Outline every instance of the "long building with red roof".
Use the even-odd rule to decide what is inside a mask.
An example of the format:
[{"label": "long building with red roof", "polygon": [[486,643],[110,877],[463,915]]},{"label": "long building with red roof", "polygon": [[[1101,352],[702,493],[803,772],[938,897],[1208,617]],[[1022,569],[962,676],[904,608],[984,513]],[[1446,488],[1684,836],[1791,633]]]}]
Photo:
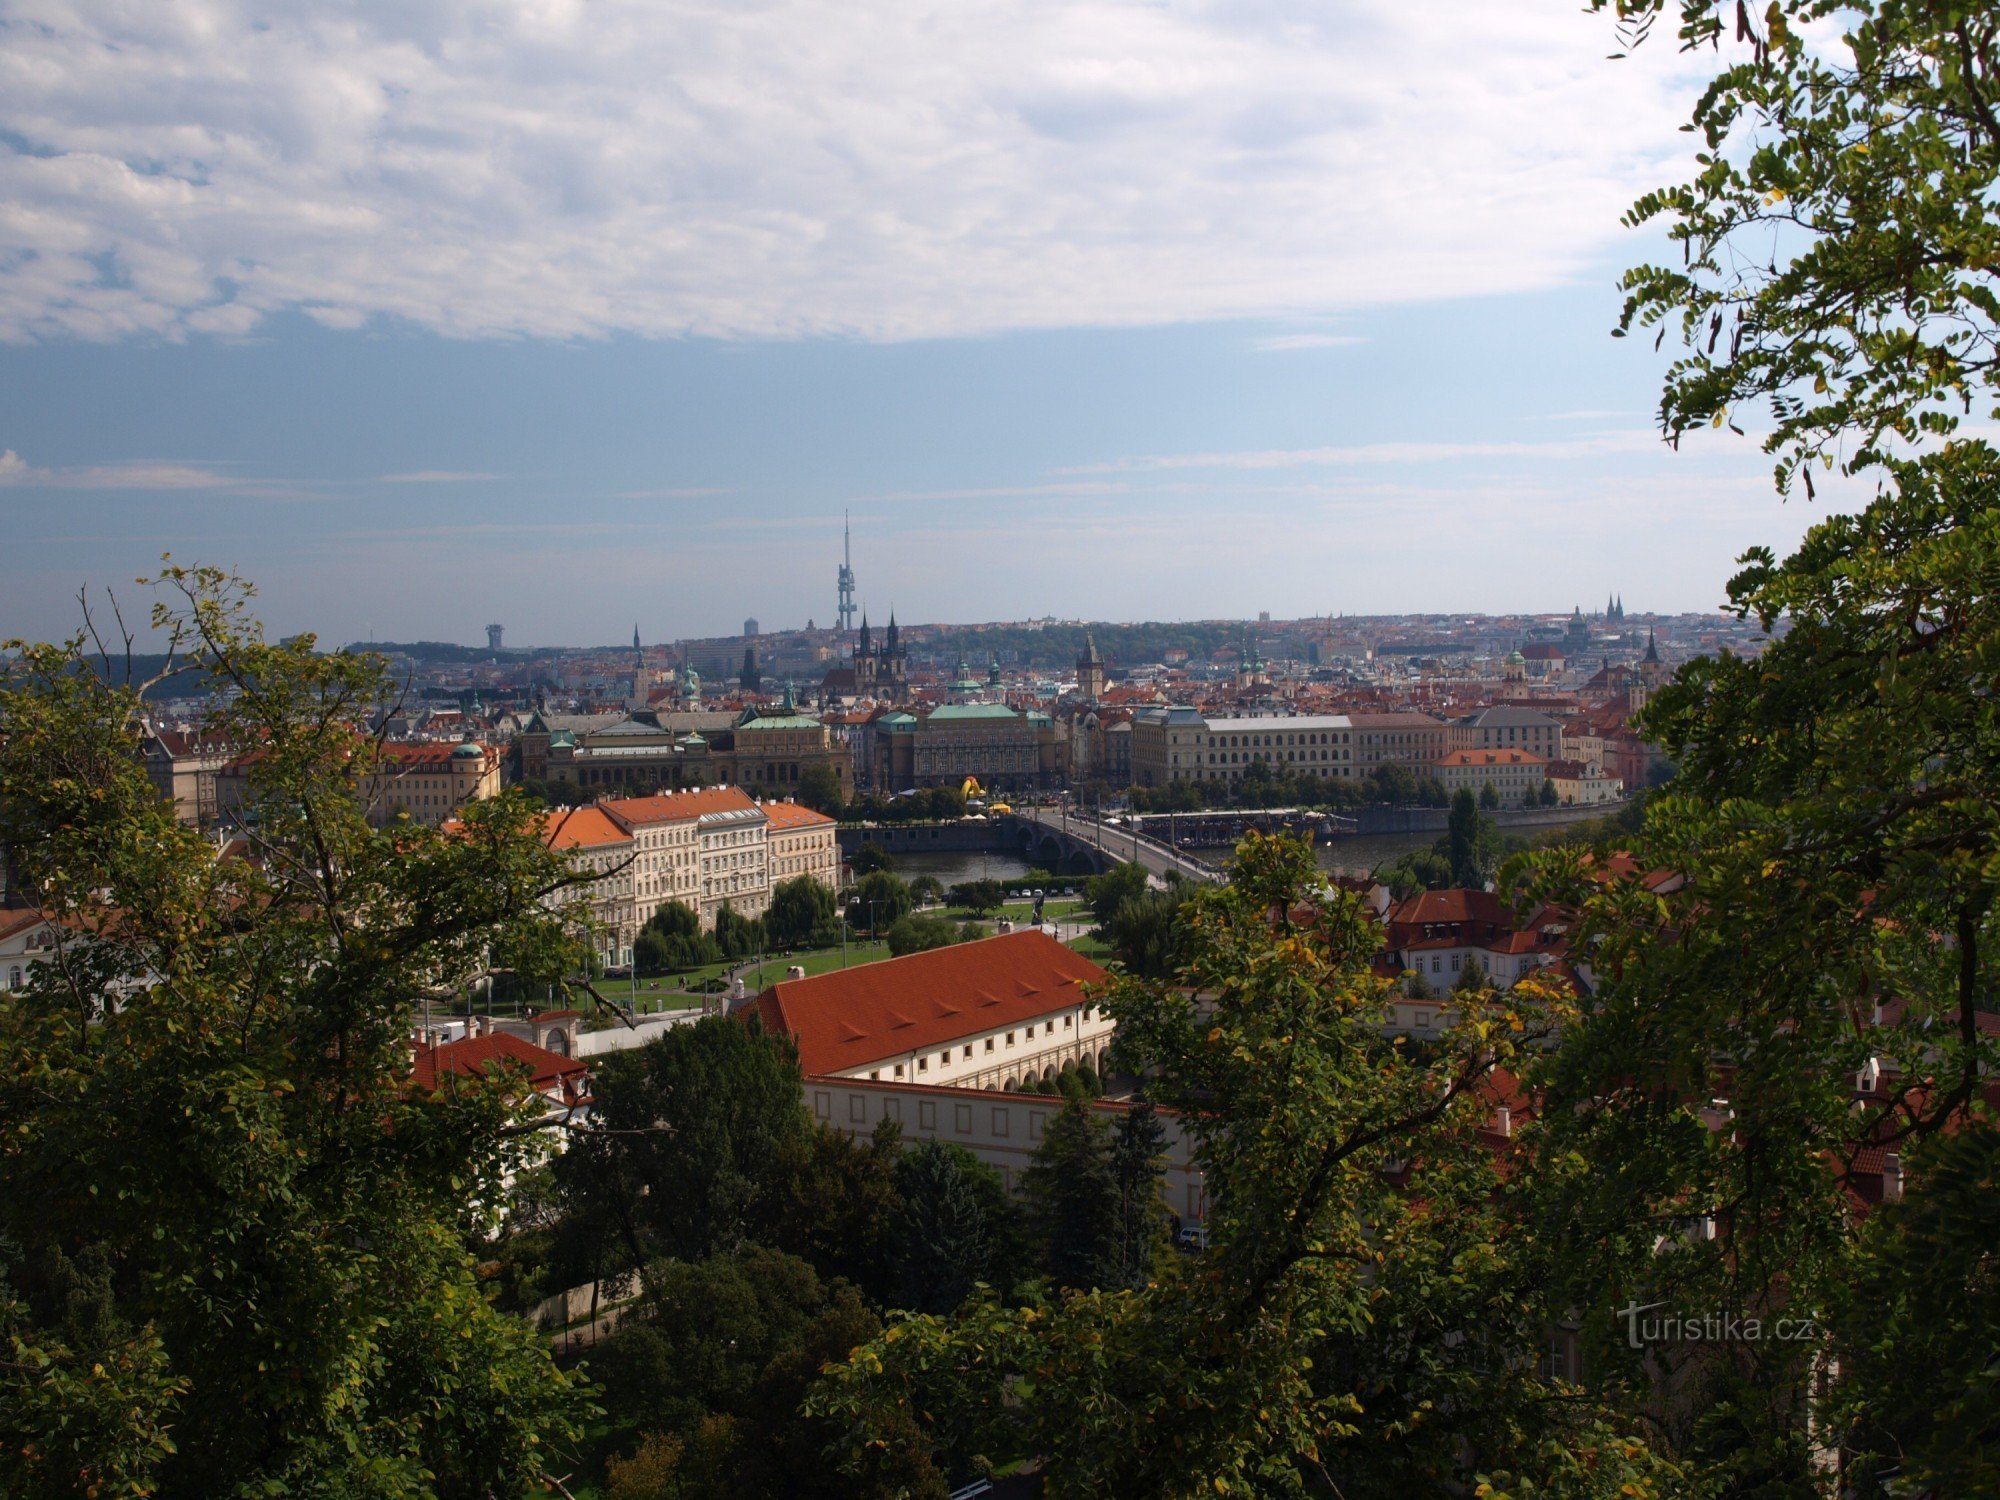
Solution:
[{"label": "long building with red roof", "polygon": [[1101,1073],[1106,1066],[1114,1027],[1092,999],[1091,989],[1107,981],[1106,971],[1036,928],[809,977],[788,979],[769,986],[753,1003],[765,1029],[795,1042],[804,1074],[1013,1092],[1053,1079],[1066,1067],[1085,1062]]}]

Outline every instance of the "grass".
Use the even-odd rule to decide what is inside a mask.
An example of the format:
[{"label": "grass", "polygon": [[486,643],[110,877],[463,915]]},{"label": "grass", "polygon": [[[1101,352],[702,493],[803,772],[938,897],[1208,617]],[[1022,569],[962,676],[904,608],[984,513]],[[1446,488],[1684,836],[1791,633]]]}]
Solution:
[{"label": "grass", "polygon": [[1069,941],[1067,945],[1080,954],[1100,964],[1105,963],[1115,955],[1111,945],[1093,935],[1086,934]]}]

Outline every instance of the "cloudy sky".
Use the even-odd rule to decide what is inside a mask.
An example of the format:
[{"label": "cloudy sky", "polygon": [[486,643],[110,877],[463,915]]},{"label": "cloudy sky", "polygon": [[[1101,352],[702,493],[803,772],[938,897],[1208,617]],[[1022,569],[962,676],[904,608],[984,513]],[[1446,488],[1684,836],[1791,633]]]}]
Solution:
[{"label": "cloudy sky", "polygon": [[655,638],[829,620],[844,509],[870,611],[918,620],[1565,608],[1620,589],[1633,609],[1710,607],[1744,545],[1793,539],[1813,513],[1772,496],[1766,463],[1741,439],[1667,453],[1649,425],[1663,354],[1612,338],[1618,269],[1652,247],[1617,221],[1635,193],[1679,174],[1690,139],[1677,131],[1699,76],[1665,44],[1613,63],[1610,25],[1558,0],[455,0],[5,0],[0,23],[0,635],[62,631],[79,583],[126,583],[163,553],[232,565],[259,583],[271,623],[340,638],[475,640],[485,620],[506,621],[511,643]]}]

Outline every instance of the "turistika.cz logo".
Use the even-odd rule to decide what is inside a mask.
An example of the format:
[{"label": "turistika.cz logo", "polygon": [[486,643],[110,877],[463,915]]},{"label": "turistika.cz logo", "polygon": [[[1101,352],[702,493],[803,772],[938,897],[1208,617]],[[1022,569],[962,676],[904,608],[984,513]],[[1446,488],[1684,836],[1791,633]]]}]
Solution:
[{"label": "turistika.cz logo", "polygon": [[1781,1341],[1809,1340],[1815,1332],[1811,1317],[1785,1317],[1770,1321],[1731,1313],[1712,1312],[1701,1315],[1688,1315],[1675,1312],[1655,1312],[1667,1306],[1664,1301],[1644,1305],[1632,1303],[1614,1313],[1625,1321],[1628,1346],[1635,1349],[1658,1343],[1693,1343],[1756,1342],[1769,1338]]}]

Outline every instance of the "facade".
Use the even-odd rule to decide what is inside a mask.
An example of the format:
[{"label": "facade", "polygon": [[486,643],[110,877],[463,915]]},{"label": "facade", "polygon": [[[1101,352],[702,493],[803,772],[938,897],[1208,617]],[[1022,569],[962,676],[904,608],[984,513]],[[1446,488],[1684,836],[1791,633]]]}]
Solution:
[{"label": "facade", "polygon": [[1087,1062],[1101,1074],[1107,1068],[1114,1024],[1084,993],[1084,986],[1103,983],[1105,970],[1037,929],[1030,929],[771,985],[753,1002],[766,1030],[793,1039],[805,1074],[1011,1093],[1054,1078],[1067,1066]]},{"label": "facade", "polygon": [[1555,718],[1535,710],[1508,705],[1487,708],[1451,722],[1446,747],[1451,750],[1518,749],[1551,761],[1563,758],[1562,725]]},{"label": "facade", "polygon": [[711,752],[718,763],[729,771],[728,780],[763,795],[796,794],[804,773],[816,767],[823,767],[837,777],[843,801],[851,795],[851,759],[845,742],[817,718],[799,712],[792,690],[787,686],[780,708],[772,714],[749,714],[735,726],[727,749]]},{"label": "facade", "polygon": [[831,889],[839,889],[841,857],[837,843],[835,820],[802,805],[788,802],[765,803],[762,807],[766,816],[770,879],[772,886],[806,875]]},{"label": "facade", "polygon": [[1107,681],[1105,663],[1094,642],[1094,635],[1086,631],[1085,646],[1076,663],[1078,697],[1087,703],[1093,703],[1103,696]]},{"label": "facade", "polygon": [[1619,778],[1606,772],[1601,765],[1572,760],[1561,760],[1548,763],[1547,775],[1555,790],[1559,804],[1580,806],[1616,802],[1622,797],[1623,785]]},{"label": "facade", "polygon": [[851,751],[840,735],[816,718],[799,713],[788,690],[784,705],[773,714],[648,710],[576,727],[538,712],[527,721],[518,740],[522,776],[573,784],[589,795],[635,795],[737,784],[763,796],[795,795],[806,772],[822,766],[836,778],[845,795],[852,785]]},{"label": "facade", "polygon": [[892,792],[935,786],[959,786],[970,776],[990,790],[1004,792],[1051,790],[1060,784],[1067,770],[1066,742],[1045,713],[1015,710],[995,703],[968,703],[939,707],[921,714],[898,710],[878,717],[869,728],[870,778],[874,790]]},{"label": "facade", "polygon": [[[1551,914],[1546,907],[1525,929],[1518,929],[1508,904],[1493,892],[1463,889],[1423,891],[1391,907],[1385,915],[1385,955],[1394,969],[1419,975],[1440,998],[1465,977],[1467,968],[1476,966],[1493,986],[1506,991],[1519,979],[1564,958],[1567,928],[1542,921]],[[1419,1035],[1432,1035],[1451,1024],[1447,1008],[1427,1000],[1398,999],[1398,1019]]]},{"label": "facade", "polygon": [[1431,771],[1448,795],[1465,789],[1478,796],[1489,784],[1495,789],[1501,807],[1514,808],[1538,796],[1545,781],[1549,780],[1547,760],[1523,750],[1456,750],[1438,759]]},{"label": "facade", "polygon": [[1189,706],[1156,706],[1138,710],[1132,719],[1131,772],[1133,785],[1158,786],[1185,780],[1224,782],[1240,780],[1251,764],[1261,760],[1269,770],[1351,781],[1371,775],[1378,766],[1392,763],[1422,774],[1443,748],[1444,724],[1428,715],[1416,713],[1207,717]]},{"label": "facade", "polygon": [[543,814],[543,838],[554,848],[571,852],[580,867],[597,875],[580,893],[599,932],[599,959],[608,967],[627,967],[639,928],[665,903],[678,902],[699,913],[703,929],[711,931],[724,904],[743,917],[759,917],[768,908],[774,883],[805,874],[837,889],[840,862],[832,820],[794,803],[756,801],[738,787],[722,787],[636,798],[613,799]]},{"label": "facade", "polygon": [[[937,1139],[959,1144],[998,1172],[1009,1190],[1017,1189],[1047,1126],[1063,1106],[1063,1100],[1039,1095],[974,1092],[961,1088],[838,1077],[807,1077],[804,1086],[805,1099],[815,1121],[865,1141],[883,1119],[897,1122],[905,1139]],[[1166,1207],[1184,1224],[1202,1223],[1206,1207],[1203,1179],[1175,1114],[1161,1110],[1157,1117],[1166,1132],[1163,1151],[1166,1169],[1162,1190]],[[1114,1121],[1128,1106],[1100,1099],[1090,1106],[1102,1116]]]},{"label": "facade", "polygon": [[161,795],[172,802],[177,822],[204,829],[213,825],[217,815],[216,777],[233,756],[220,740],[196,730],[148,725],[141,734],[140,755],[148,776]]},{"label": "facade", "polygon": [[0,907],[0,992],[19,991],[29,983],[37,966],[54,956],[57,944],[56,924],[37,910],[19,907]]},{"label": "facade", "polygon": [[498,749],[469,740],[459,743],[383,744],[379,768],[363,787],[370,822],[381,827],[404,815],[425,826],[438,826],[456,816],[469,803],[497,796],[501,786],[501,756]]},{"label": "facade", "polygon": [[[382,828],[402,818],[434,828],[454,819],[466,805],[496,796],[501,788],[501,752],[495,747],[468,740],[413,743],[392,741],[382,744],[375,769],[356,788],[370,825]],[[233,758],[215,774],[216,820],[226,824],[239,823],[253,799],[251,777],[259,752]]]}]

